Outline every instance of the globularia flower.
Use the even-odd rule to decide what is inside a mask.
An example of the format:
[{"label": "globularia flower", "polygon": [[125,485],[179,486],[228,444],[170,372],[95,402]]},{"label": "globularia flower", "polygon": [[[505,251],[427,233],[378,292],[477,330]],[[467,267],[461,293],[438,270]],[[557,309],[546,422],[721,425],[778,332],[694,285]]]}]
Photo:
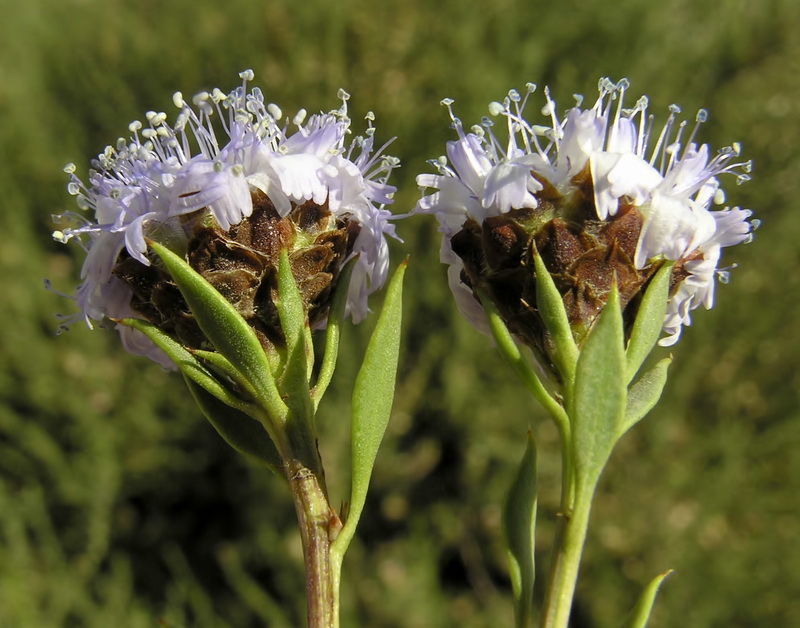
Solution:
[{"label": "globularia flower", "polygon": [[[340,91],[342,107],[329,113],[307,116],[305,109],[286,122],[279,107],[265,102],[260,88],[247,89],[254,73],[241,72],[242,85],[228,94],[216,89],[195,95],[192,108],[178,92],[173,99],[180,112],[171,127],[165,113],[147,112],[145,125],[137,121],[128,125],[132,136],[106,148],[92,164],[87,184],[75,176],[75,165],[67,166],[70,193],[76,197],[79,209],[94,212],[93,220],[75,212],[63,217],[71,226],[53,234],[59,241],[80,240],[87,251],[76,300],[87,323],[131,316],[148,318],[189,346],[203,346],[203,337],[172,280],[148,253],[146,238],[151,238],[185,254],[188,262],[230,300],[255,330],[265,346],[282,342],[273,301],[276,288],[275,270],[280,249],[288,248],[293,271],[312,325],[324,326],[331,292],[344,261],[358,255],[349,290],[347,312],[356,323],[367,314],[367,295],[384,285],[388,269],[387,235],[395,236],[387,205],[396,189],[386,181],[397,160],[373,149],[373,114],[368,114],[366,136],[349,139],[351,121],[347,114],[347,93]],[[140,333],[128,327],[119,327],[126,349],[167,364],[166,357]]]},{"label": "globularia flower", "polygon": [[414,212],[436,214],[443,234],[441,260],[448,265],[449,284],[463,313],[479,330],[486,331],[486,318],[475,293],[482,292],[494,301],[510,330],[541,354],[547,352],[546,332],[537,315],[532,255],[540,254],[561,293],[576,340],[581,341],[601,310],[615,277],[629,324],[645,285],[664,260],[675,261],[662,345],[674,344],[694,308],[713,305],[715,277],[726,281],[727,271],[717,268],[722,248],[748,240],[755,222],[747,222],[752,212],[738,208],[710,209],[725,200],[717,176],[731,172],[739,183],[749,178],[750,162],[738,162],[739,146],[735,144],[710,157],[708,146],[695,143],[696,132],[708,114],[701,109],[687,138],[686,122],[677,122],[678,107],[673,105],[661,132],[655,131],[646,96],[629,109],[622,107],[628,81],[600,80],[599,97],[591,109],[581,109],[582,99],[560,119],[549,93],[545,89],[544,126],[528,121],[522,114],[535,85],[528,84],[524,97],[512,90],[502,103],[491,103],[489,113],[505,118],[508,139],[499,139],[488,116],[467,133],[452,111],[450,99],[445,101],[459,139],[447,143],[447,156],[431,162],[439,173],[419,175],[418,185],[436,190],[420,199]]}]

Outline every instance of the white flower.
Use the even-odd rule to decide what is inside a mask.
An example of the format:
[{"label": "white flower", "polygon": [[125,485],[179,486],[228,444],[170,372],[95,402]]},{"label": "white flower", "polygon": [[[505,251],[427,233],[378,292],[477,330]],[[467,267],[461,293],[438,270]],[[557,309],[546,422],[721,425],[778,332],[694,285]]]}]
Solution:
[{"label": "white flower", "polygon": [[599,80],[599,97],[591,109],[581,110],[582,97],[560,120],[547,88],[542,114],[548,118],[546,126],[532,123],[522,115],[535,86],[529,83],[524,97],[513,89],[502,103],[492,103],[488,109],[493,116],[504,116],[507,128],[507,140],[499,139],[488,116],[466,133],[460,120],[454,116],[449,98],[441,102],[447,106],[459,139],[447,143],[447,156],[431,162],[438,174],[422,174],[416,179],[421,188],[434,188],[417,202],[414,212],[436,214],[443,237],[441,260],[451,266],[447,276],[464,315],[479,329],[485,328],[484,314],[460,279],[463,262],[452,250],[450,240],[470,217],[479,224],[487,218],[519,209],[537,207],[543,198],[559,197],[565,207],[582,192],[578,188],[588,172],[597,220],[605,221],[617,215],[621,202],[638,210],[645,219],[632,260],[636,269],[644,269],[652,260],[665,258],[682,264],[688,275],[671,298],[663,329],[670,335],[661,344],[675,343],[682,325],[690,323],[689,311],[701,305],[709,309],[713,304],[714,285],[721,248],[750,239],[749,211],[736,209],[711,210],[712,201],[723,199],[717,175],[733,172],[739,182],[749,179],[750,162],[734,162],[740,153],[738,145],[725,148],[710,159],[708,146],[695,144],[696,132],[708,115],[701,109],[694,128],[684,144],[685,122],[677,122],[678,107],[674,105],[658,137],[652,136],[653,117],[647,115],[648,99],[642,96],[630,110],[623,107],[627,79],[615,84],[608,79]]},{"label": "white flower", "polygon": [[[53,234],[60,242],[79,239],[87,251],[76,299],[87,324],[105,319],[133,315],[130,305],[131,291],[111,273],[122,250],[143,264],[149,265],[145,237],[184,238],[180,217],[207,208],[224,231],[253,213],[252,191],[265,193],[281,217],[306,201],[327,205],[334,217],[345,217],[361,226],[352,254],[358,255],[346,311],[356,323],[367,314],[367,296],[385,283],[388,269],[388,248],[385,236],[395,236],[390,212],[382,207],[391,202],[395,189],[386,180],[398,161],[382,153],[386,145],[374,151],[372,113],[368,114],[367,135],[348,141],[351,121],[347,114],[348,94],[340,89],[341,108],[309,117],[303,109],[290,121],[281,122],[282,112],[275,104],[265,104],[261,90],[247,87],[254,74],[249,70],[241,73],[242,85],[226,95],[218,89],[196,95],[191,108],[177,92],[173,100],[180,111],[173,126],[168,125],[165,113],[147,112],[145,125],[137,121],[128,126],[132,136],[106,148],[94,161],[86,184],[76,176],[74,164],[64,169],[70,176],[68,191],[75,196],[80,209],[94,212],[93,220],[72,212],[65,219],[73,225]],[[137,332],[120,328],[126,347],[164,363],[164,356]]]}]

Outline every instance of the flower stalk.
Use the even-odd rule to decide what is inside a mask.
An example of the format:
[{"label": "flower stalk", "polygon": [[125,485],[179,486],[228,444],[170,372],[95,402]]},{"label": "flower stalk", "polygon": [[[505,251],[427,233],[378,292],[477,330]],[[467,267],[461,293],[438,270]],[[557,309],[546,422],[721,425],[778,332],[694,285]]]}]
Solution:
[{"label": "flower stalk", "polygon": [[338,516],[329,503],[320,474],[307,467],[298,459],[284,460],[284,471],[295,506],[303,551],[306,582],[307,618],[309,628],[332,628],[338,625],[338,582],[334,577],[330,557],[330,545],[341,525]]},{"label": "flower stalk", "polygon": [[[61,242],[80,240],[88,253],[75,299],[86,322],[116,323],[125,348],[180,372],[203,414],[233,448],[284,477],[294,502],[303,547],[309,628],[337,627],[342,560],[361,513],[376,454],[391,412],[399,349],[404,263],[395,275],[355,386],[352,435],[353,481],[350,511],[344,523],[331,505],[317,441],[317,410],[334,374],[343,318],[360,321],[368,314],[367,296],[385,284],[389,267],[387,236],[395,236],[388,209],[395,190],[386,180],[399,161],[373,148],[373,114],[368,112],[366,135],[352,138],[347,110],[348,94],[340,89],[341,107],[328,113],[308,116],[302,109],[288,122],[277,105],[265,102],[260,88],[248,88],[253,72],[241,72],[242,85],[227,94],[218,89],[194,96],[192,108],[178,91],[173,99],[180,112],[171,127],[164,113],[148,112],[145,123],[130,123],[131,136],[109,147],[93,162],[86,185],[71,164],[66,169],[79,210],[94,210],[94,221],[79,214],[67,214],[54,237]],[[322,362],[315,378],[313,331],[328,328]]]},{"label": "flower stalk", "polygon": [[594,487],[587,491],[577,491],[573,509],[563,510],[559,513],[558,526],[554,543],[554,552],[545,591],[544,607],[540,624],[542,628],[567,628],[579,572],[582,554],[588,530]]},{"label": "flower stalk", "polygon": [[[492,335],[501,354],[554,421],[559,432],[562,458],[562,486],[556,538],[541,620],[542,628],[567,628],[594,496],[601,473],[619,439],[654,407],[665,385],[670,358],[638,373],[656,345],[671,346],[690,322],[692,309],[713,306],[716,279],[727,283],[728,271],[718,268],[722,248],[751,240],[751,211],[737,208],[711,209],[725,200],[718,177],[733,174],[739,184],[749,178],[750,162],[737,160],[741,149],[736,142],[710,157],[708,145],[696,143],[697,131],[708,116],[702,109],[684,144],[685,123],[677,120],[680,109],[673,105],[661,132],[656,134],[645,96],[629,108],[622,107],[629,82],[601,79],[598,84],[599,96],[593,107],[582,110],[582,97],[560,117],[546,88],[544,114],[548,124],[531,123],[523,114],[536,85],[528,84],[524,95],[512,89],[503,101],[489,104],[489,113],[504,122],[507,137],[500,137],[490,116],[467,130],[453,112],[451,99],[444,100],[458,138],[447,143],[447,155],[430,162],[437,173],[420,175],[416,181],[425,191],[413,211],[436,216],[442,233],[441,261],[447,264],[449,283],[459,309],[477,330]],[[518,487],[535,481],[535,456],[525,455],[510,493],[505,526],[518,627],[530,624],[531,578],[524,578],[535,558],[522,556],[519,548],[532,547],[533,524],[525,520],[535,503],[536,490],[520,491]],[[649,584],[626,625],[644,627],[663,575]]]}]

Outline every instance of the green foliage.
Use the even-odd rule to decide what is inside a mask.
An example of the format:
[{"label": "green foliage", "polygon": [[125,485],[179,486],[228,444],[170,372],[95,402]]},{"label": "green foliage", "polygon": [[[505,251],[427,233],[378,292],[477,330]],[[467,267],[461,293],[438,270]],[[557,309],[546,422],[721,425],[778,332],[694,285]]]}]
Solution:
[{"label": "green foliage", "polygon": [[[454,136],[438,100],[449,95],[465,125],[478,121],[489,103],[529,80],[550,85],[560,110],[577,91],[591,99],[598,76],[629,77],[633,93],[647,93],[659,122],[671,101],[681,104],[688,117],[701,105],[712,114],[699,136],[715,148],[738,139],[755,163],[754,180],[739,189],[727,181],[728,202],[754,208],[764,224],[752,244],[724,258],[738,263],[729,286],[719,286],[714,311],[698,311],[677,346],[662,403],[620,441],[600,483],[574,617],[576,626],[615,625],[656,570],[677,569],[648,626],[800,626],[795,592],[800,588],[800,532],[795,497],[800,491],[799,335],[794,332],[800,294],[797,260],[800,147],[800,48],[797,0],[713,2],[709,0],[570,0],[559,5],[506,0],[480,2],[480,17],[462,0],[405,3],[175,0],[168,3],[86,0],[3,2],[0,24],[0,141],[2,333],[0,343],[0,627],[145,626],[296,626],[303,615],[303,580],[293,509],[283,484],[230,449],[199,414],[179,375],[123,353],[113,331],[88,332],[76,321],[71,332],[55,338],[53,312],[74,310],[69,302],[39,288],[43,276],[64,292],[78,283],[80,254],[49,241],[50,215],[73,209],[60,167],[73,160],[79,168],[150,109],[172,112],[171,92],[234,87],[238,70],[253,67],[258,85],[287,112],[336,108],[336,88],[347,87],[354,119],[373,108],[380,138],[399,137],[390,150],[402,158],[396,212],[405,212],[416,202],[415,176]],[[433,221],[416,218],[397,224],[406,244],[393,253],[414,255],[406,277],[404,346],[393,415],[371,482],[370,494],[344,570],[343,625],[483,627],[510,616],[511,592],[500,531],[501,500],[523,450],[523,435],[533,421],[539,446],[540,553],[547,553],[559,496],[557,438],[490,344],[460,319],[448,293]],[[318,416],[330,486],[347,486],[347,421],[352,384],[371,329],[369,321],[358,328],[343,326],[337,371]]]},{"label": "green foliage", "polygon": [[578,351],[563,303],[562,298],[554,282],[553,278],[545,266],[540,255],[535,255],[534,259],[536,276],[537,296],[537,306],[548,331],[552,335],[554,348],[551,358],[558,369],[563,381],[570,381],[574,378]]},{"label": "green foliage", "polygon": [[656,597],[663,582],[672,572],[668,571],[657,576],[645,587],[632,611],[623,623],[621,628],[646,628],[647,624],[649,620]]},{"label": "green foliage", "polygon": [[629,382],[633,379],[644,361],[651,353],[662,333],[662,327],[667,308],[667,301],[670,275],[672,267],[672,263],[664,263],[652,279],[643,297],[631,330],[630,339],[626,348],[627,372]]},{"label": "green foliage", "polygon": [[532,616],[532,608],[535,574],[535,533],[538,493],[536,461],[536,448],[533,436],[529,431],[527,446],[508,494],[505,501],[503,516],[504,537],[508,546],[509,568],[514,600],[516,624],[519,628],[523,628],[530,625]]},{"label": "green foliage", "polygon": [[[270,419],[275,422],[285,420],[286,408],[278,392],[268,359],[253,330],[231,304],[182,258],[157,242],[149,242],[148,246],[156,253],[183,295],[200,328],[217,351],[238,371],[270,415]],[[287,371],[296,353],[291,351],[287,359]],[[298,327],[297,316],[291,317],[292,312],[288,315]],[[302,329],[294,336],[302,335]],[[289,346],[288,350],[293,350],[296,346]],[[303,373],[306,364],[303,360]]]},{"label": "green foliage", "polygon": [[576,472],[576,488],[580,499],[592,494],[596,483],[620,435],[627,402],[626,371],[627,364],[625,355],[623,324],[618,292],[614,284],[606,305],[592,328],[580,353],[576,369],[574,389],[569,412],[573,426],[572,455]]},{"label": "green foliage", "polygon": [[351,488],[349,505],[343,528],[330,549],[335,557],[338,569],[352,538],[366,502],[368,488],[380,445],[383,440],[390,417],[394,398],[400,348],[402,313],[402,291],[407,261],[403,261],[386,289],[386,300],[366,350],[362,365],[355,380],[351,413]]},{"label": "green foliage", "polygon": [[672,362],[672,358],[663,358],[629,387],[624,420],[618,428],[619,437],[630,429],[650,412],[660,399],[667,380],[668,368]]}]

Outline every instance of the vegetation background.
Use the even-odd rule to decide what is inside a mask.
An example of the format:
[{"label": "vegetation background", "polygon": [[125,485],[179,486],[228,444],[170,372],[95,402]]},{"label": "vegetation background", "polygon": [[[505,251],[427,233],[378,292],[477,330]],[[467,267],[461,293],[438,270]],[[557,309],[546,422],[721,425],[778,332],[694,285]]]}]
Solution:
[{"label": "vegetation background", "polygon": [[[41,286],[46,276],[59,291],[71,292],[78,281],[80,251],[51,242],[51,214],[73,209],[61,167],[73,160],[84,175],[87,162],[148,109],[173,111],[170,94],[238,84],[237,71],[253,67],[258,85],[287,112],[335,108],[337,87],[351,91],[354,116],[373,109],[381,138],[398,137],[391,150],[402,159],[396,212],[406,212],[418,198],[414,178],[453,136],[439,99],[451,96],[464,122],[478,121],[490,102],[528,81],[550,85],[562,110],[578,91],[592,101],[598,77],[630,78],[632,96],[649,93],[654,113],[677,101],[690,119],[701,105],[712,113],[701,134],[714,148],[739,140],[755,165],[754,181],[738,189],[728,180],[728,202],[754,208],[763,225],[752,244],[730,252],[726,263],[739,263],[712,312],[699,312],[677,347],[665,401],[620,444],[601,485],[576,602],[574,627],[617,626],[645,582],[664,569],[675,568],[657,605],[652,626],[800,626],[800,457],[798,293],[800,162],[800,4],[795,0],[603,0],[526,1],[232,0],[0,0],[0,294],[0,628],[302,626],[303,580],[292,506],[282,483],[236,456],[200,417],[178,377],[122,352],[115,333],[75,328],[57,338],[54,312],[72,313],[71,303]],[[499,508],[530,424],[538,430],[542,460],[541,557],[546,559],[559,488],[554,433],[490,346],[460,319],[448,294],[434,221],[416,217],[397,225],[406,245],[396,247],[394,260],[411,251],[399,395],[360,532],[345,564],[343,626],[479,628],[511,625],[510,589],[498,527]],[[324,408],[324,451],[334,486],[344,486],[348,394],[370,323],[349,330],[341,366]]]}]

